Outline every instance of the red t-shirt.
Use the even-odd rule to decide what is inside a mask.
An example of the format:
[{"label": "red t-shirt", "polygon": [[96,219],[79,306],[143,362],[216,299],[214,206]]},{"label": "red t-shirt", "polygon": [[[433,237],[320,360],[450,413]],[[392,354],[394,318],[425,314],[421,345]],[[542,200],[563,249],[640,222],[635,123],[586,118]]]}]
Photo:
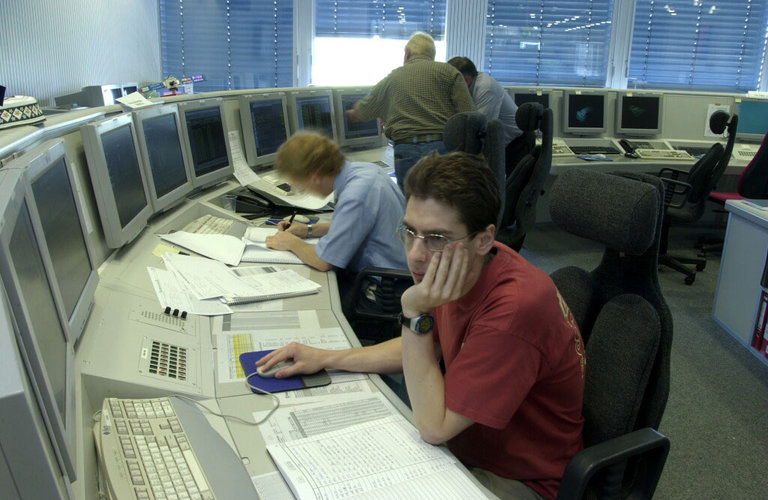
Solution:
[{"label": "red t-shirt", "polygon": [[494,255],[471,291],[460,299],[435,309],[436,329],[446,367],[446,404],[449,409],[477,422],[448,442],[449,449],[466,464],[482,468],[501,476],[522,481],[545,497],[555,498],[566,464],[583,446],[582,431],[583,427],[582,406],[584,389],[585,361],[582,339],[573,316],[548,275],[532,265],[511,249],[497,242],[494,246]]}]

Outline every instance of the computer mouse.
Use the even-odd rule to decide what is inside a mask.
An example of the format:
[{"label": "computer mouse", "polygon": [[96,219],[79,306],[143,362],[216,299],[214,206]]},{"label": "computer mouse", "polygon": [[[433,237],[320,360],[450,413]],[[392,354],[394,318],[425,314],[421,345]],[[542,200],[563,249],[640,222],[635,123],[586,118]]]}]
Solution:
[{"label": "computer mouse", "polygon": [[[303,224],[309,223],[310,219],[310,218],[304,215],[299,214],[295,214],[294,221],[301,223],[305,223]],[[287,216],[283,218],[283,220],[288,221],[290,220],[291,216]]]},{"label": "computer mouse", "polygon": [[291,360],[285,360],[278,363],[268,370],[263,370],[263,367],[260,367],[256,370],[258,375],[264,378],[274,378],[276,373],[277,372],[282,369],[293,365],[295,363]]}]

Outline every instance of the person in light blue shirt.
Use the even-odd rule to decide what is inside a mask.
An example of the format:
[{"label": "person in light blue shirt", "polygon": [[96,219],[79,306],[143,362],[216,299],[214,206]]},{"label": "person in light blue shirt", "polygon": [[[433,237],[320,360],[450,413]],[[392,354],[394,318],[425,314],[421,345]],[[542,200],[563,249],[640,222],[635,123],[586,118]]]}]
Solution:
[{"label": "person in light blue shirt", "polygon": [[503,140],[506,147],[506,170],[507,176],[517,164],[522,155],[517,152],[521,150],[521,145],[514,141],[524,134],[517,125],[516,120],[517,106],[512,98],[495,79],[486,73],[478,72],[473,62],[465,57],[454,57],[447,62],[458,70],[464,78],[474,102],[478,112],[484,113],[488,121],[496,119],[501,121],[504,134]]},{"label": "person in light blue shirt", "polygon": [[[339,273],[340,292],[343,301],[357,273],[368,266],[404,270],[408,270],[405,252],[397,236],[397,229],[404,215],[405,201],[401,190],[381,168],[371,163],[346,161],[337,144],[322,134],[315,132],[297,132],[279,148],[275,168],[294,188],[324,197],[334,193],[336,200],[334,212],[330,223],[307,224],[282,221],[276,234],[266,239],[267,247],[292,251],[305,263],[321,271],[335,270]],[[307,243],[305,238],[320,237],[316,245]]]}]

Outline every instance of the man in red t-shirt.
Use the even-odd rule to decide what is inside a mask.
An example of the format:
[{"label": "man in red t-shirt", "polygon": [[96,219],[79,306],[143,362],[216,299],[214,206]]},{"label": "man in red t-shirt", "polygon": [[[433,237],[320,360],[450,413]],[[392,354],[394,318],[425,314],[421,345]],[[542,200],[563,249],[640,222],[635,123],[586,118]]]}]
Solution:
[{"label": "man in red t-shirt", "polygon": [[[263,358],[258,364],[267,368],[284,359],[294,358],[294,365],[278,372],[277,377],[313,372],[323,368],[382,373],[403,372],[416,426],[424,440],[433,444],[445,443],[491,491],[504,498],[555,498],[566,464],[582,446],[585,357],[582,340],[573,316],[549,277],[509,248],[495,241],[495,222],[500,206],[496,179],[480,158],[460,152],[442,156],[432,155],[421,160],[405,178],[406,212],[399,234],[406,247],[409,267],[416,283],[402,295],[402,336],[378,345],[340,351],[327,351],[293,343]],[[439,367],[441,357],[445,364],[445,374]]]}]

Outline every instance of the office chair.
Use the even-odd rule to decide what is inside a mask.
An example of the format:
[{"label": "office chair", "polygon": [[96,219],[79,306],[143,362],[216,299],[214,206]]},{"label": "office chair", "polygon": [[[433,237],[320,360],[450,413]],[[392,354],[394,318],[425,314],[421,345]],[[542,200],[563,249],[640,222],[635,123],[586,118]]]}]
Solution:
[{"label": "office chair", "polygon": [[605,248],[600,264],[591,271],[572,266],[557,270],[551,276],[578,323],[584,340],[587,363],[583,414],[585,419],[584,435],[585,449],[575,455],[566,468],[557,498],[561,500],[581,499],[590,496],[602,499],[629,498],[650,498],[654,492],[669,450],[669,439],[657,431],[669,394],[671,348],[673,328],[672,317],[659,286],[657,265],[663,213],[663,184],[657,177],[649,175],[613,175],[575,168],[559,175],[552,189],[550,203],[551,219],[565,231],[604,244]]},{"label": "office chair", "polygon": [[[448,151],[463,151],[469,153],[483,155],[489,168],[493,171],[500,187],[500,197],[501,207],[505,207],[505,146],[503,142],[503,129],[500,120],[492,120],[488,122],[485,116],[479,112],[464,112],[453,115],[447,122],[444,129],[443,141]],[[501,211],[496,224],[498,234],[502,219]]]},{"label": "office chair", "polygon": [[516,123],[523,133],[511,141],[505,148],[505,162],[506,176],[509,177],[515,168],[525,156],[530,154],[533,150],[536,144],[536,137],[537,123],[530,124],[530,120],[536,118],[534,114],[529,111],[520,112],[520,106],[515,116]]},{"label": "office chair", "polygon": [[[669,267],[685,275],[684,282],[689,285],[693,284],[697,272],[706,268],[706,259],[699,257],[672,256],[667,253],[670,229],[673,222],[691,223],[699,220],[704,213],[708,197],[725,170],[730,156],[723,162],[726,150],[720,143],[715,143],[687,172],[671,168],[663,168],[658,175],[665,184],[665,215],[662,229],[661,252],[658,264]],[[729,115],[723,111],[717,110],[710,118],[710,129],[717,134],[723,133],[729,121]],[[735,133],[727,140],[731,147],[728,151],[732,150]],[[684,264],[695,264],[695,270],[688,267]],[[733,120],[735,126],[738,120]]]},{"label": "office chair", "polygon": [[497,233],[497,239],[515,250],[520,251],[528,229],[535,224],[537,202],[542,193],[543,186],[550,172],[552,160],[553,118],[552,110],[537,103],[525,103],[518,108],[516,119],[518,126],[526,133],[535,134],[537,130],[541,131],[542,142],[523,157],[505,180],[505,205],[503,206],[500,229]]}]

